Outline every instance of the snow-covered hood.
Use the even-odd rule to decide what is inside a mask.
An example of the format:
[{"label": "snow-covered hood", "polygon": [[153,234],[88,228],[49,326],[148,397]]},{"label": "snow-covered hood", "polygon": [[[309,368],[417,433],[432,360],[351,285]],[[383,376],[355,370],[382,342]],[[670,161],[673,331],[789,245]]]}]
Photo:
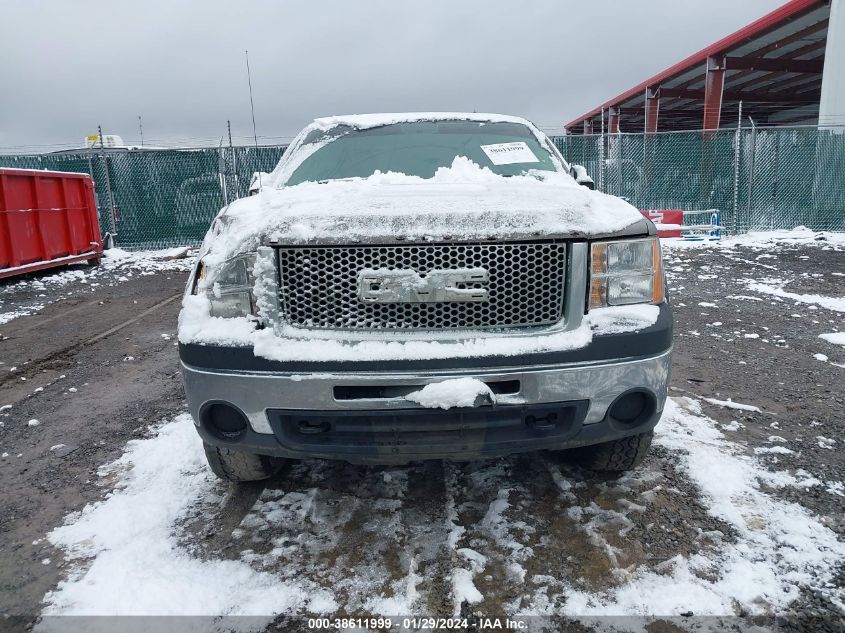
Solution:
[{"label": "snow-covered hood", "polygon": [[207,235],[204,247],[206,263],[213,264],[268,243],[287,244],[467,240],[576,237],[583,238],[606,236],[621,232],[646,232],[648,225],[636,209],[621,199],[581,187],[567,174],[537,171],[535,175],[502,177],[463,158],[456,158],[451,168],[439,169],[433,178],[425,179],[393,173],[377,173],[370,177],[320,183],[305,183],[280,189],[264,188],[257,195],[235,201],[221,212]]}]

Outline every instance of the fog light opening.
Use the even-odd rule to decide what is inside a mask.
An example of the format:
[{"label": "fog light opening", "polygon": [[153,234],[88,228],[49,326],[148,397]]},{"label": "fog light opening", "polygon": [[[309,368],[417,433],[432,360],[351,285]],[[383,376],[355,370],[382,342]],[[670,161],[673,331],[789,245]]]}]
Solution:
[{"label": "fog light opening", "polygon": [[230,404],[218,402],[207,405],[202,412],[201,417],[202,423],[208,431],[217,437],[224,440],[233,441],[242,436],[247,430],[248,422],[244,414],[238,409]]},{"label": "fog light opening", "polygon": [[655,411],[656,403],[653,394],[640,390],[625,392],[615,400],[608,409],[608,418],[627,428],[638,426],[652,417]]}]

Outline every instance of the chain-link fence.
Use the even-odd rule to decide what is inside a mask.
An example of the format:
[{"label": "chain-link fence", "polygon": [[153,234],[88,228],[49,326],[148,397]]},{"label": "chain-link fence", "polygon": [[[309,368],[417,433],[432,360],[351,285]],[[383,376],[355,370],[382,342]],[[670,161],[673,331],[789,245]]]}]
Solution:
[{"label": "chain-link fence", "polygon": [[801,225],[820,230],[845,230],[845,134],[830,130],[811,128],[750,128],[713,132],[678,132],[653,134],[573,135],[553,139],[565,158],[571,162],[584,165],[601,190],[624,197],[640,209],[680,209],[688,211],[719,210],[726,230],[739,233],[762,229],[786,229]]},{"label": "chain-link fence", "polygon": [[[552,139],[568,161],[584,165],[601,190],[624,197],[640,209],[719,210],[726,230],[736,232],[760,229],[791,228],[801,224],[817,230],[845,230],[845,134],[812,128],[749,128],[705,133],[699,131],[652,134],[572,135]],[[282,146],[162,150],[98,150],[38,155],[0,156],[0,166],[90,173],[95,182],[102,231],[116,233],[119,246],[132,249],[155,248],[199,243],[218,210],[227,203],[246,194],[254,171],[271,171],[286,148]]]},{"label": "chain-link fence", "polygon": [[247,195],[251,177],[254,171],[271,171],[285,150],[285,146],[266,146],[262,147],[232,147],[168,150],[98,150],[37,155],[0,156],[0,167],[39,169],[88,173],[94,179],[101,230],[115,235],[118,246],[130,249],[148,249],[199,243],[219,209],[232,200]]}]

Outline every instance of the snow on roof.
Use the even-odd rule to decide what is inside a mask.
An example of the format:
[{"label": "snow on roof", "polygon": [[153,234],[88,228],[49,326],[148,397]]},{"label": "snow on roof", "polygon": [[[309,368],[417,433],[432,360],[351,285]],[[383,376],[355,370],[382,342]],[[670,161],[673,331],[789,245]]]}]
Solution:
[{"label": "snow on roof", "polygon": [[420,121],[434,121],[457,120],[474,121],[486,123],[501,122],[522,124],[533,128],[532,124],[527,120],[521,117],[489,113],[445,112],[408,112],[404,113],[378,113],[330,116],[315,119],[311,126],[320,129],[328,129],[340,125],[363,129],[398,123],[404,123]]}]

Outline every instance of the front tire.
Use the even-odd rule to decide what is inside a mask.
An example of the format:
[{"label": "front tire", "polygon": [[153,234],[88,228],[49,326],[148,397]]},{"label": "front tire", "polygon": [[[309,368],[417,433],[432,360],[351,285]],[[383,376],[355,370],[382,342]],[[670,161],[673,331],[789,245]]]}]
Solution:
[{"label": "front tire", "polygon": [[205,454],[209,466],[216,476],[224,480],[235,482],[246,482],[264,480],[272,477],[277,474],[283,465],[285,460],[281,458],[255,454],[219,447],[204,443]]},{"label": "front tire", "polygon": [[630,470],[638,466],[644,459],[652,442],[653,432],[649,431],[641,434],[622,438],[603,443],[570,450],[569,454],[577,464],[587,469],[602,472],[622,472]]}]

